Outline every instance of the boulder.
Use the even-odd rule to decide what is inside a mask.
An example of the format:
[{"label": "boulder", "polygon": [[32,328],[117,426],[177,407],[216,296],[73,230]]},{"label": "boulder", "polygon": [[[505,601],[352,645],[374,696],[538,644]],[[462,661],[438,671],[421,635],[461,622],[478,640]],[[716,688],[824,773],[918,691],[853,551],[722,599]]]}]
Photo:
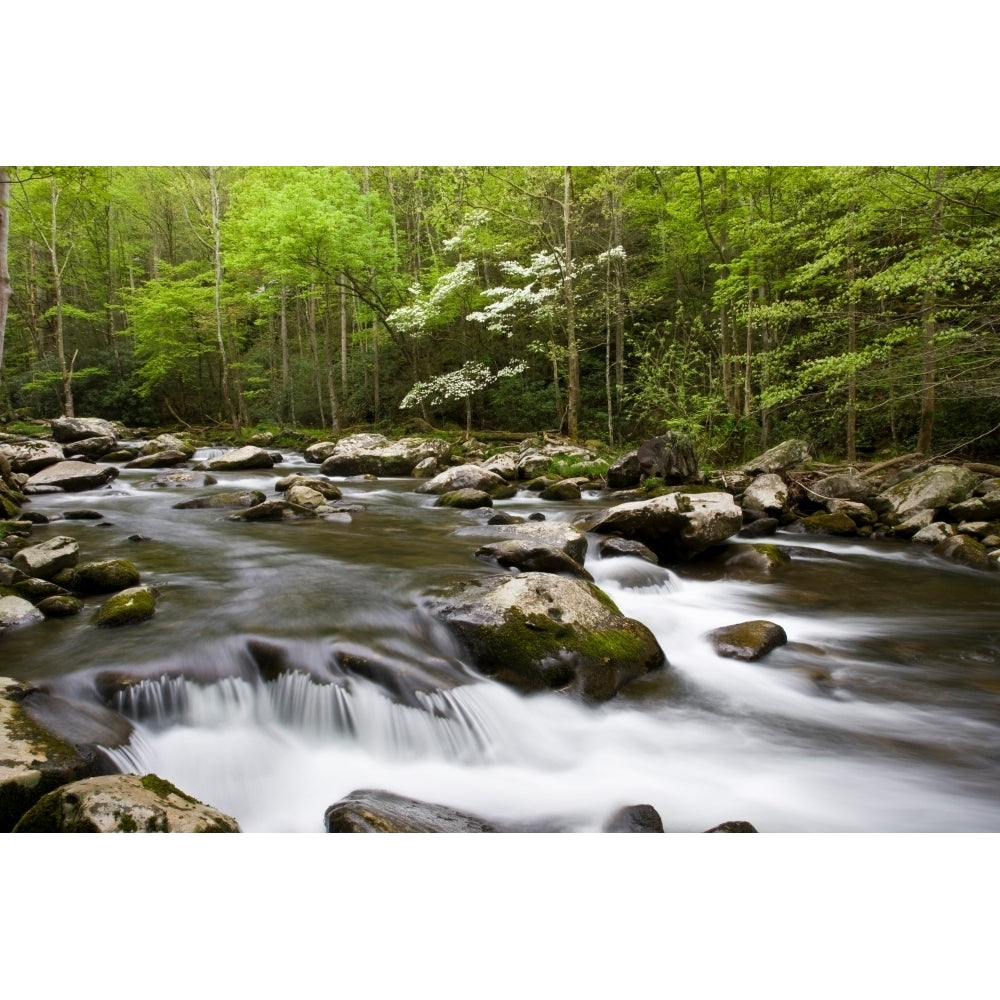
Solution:
[{"label": "boulder", "polygon": [[724,564],[727,570],[734,569],[747,572],[752,575],[770,575],[791,562],[791,557],[783,547],[777,545],[762,543],[746,545],[734,546],[735,551],[727,557]]},{"label": "boulder", "polygon": [[0,444],[0,454],[6,457],[13,472],[31,475],[51,465],[66,460],[63,448],[54,442],[33,440],[29,441]]},{"label": "boulder", "polygon": [[581,564],[562,551],[551,546],[536,543],[521,539],[511,539],[482,545],[475,553],[477,558],[489,560],[505,568],[516,569],[521,572],[543,572],[574,577],[591,581],[593,577]]},{"label": "boulder", "polygon": [[[337,442],[327,441],[322,441],[310,445],[303,451],[303,455],[307,462],[315,464],[320,464],[328,457],[336,451],[337,447]],[[384,442],[385,438],[379,436]]]},{"label": "boulder", "polygon": [[140,450],[142,455],[151,455],[171,451],[181,452],[187,460],[193,457],[196,450],[195,446],[176,435],[164,433],[143,444]]},{"label": "boulder", "polygon": [[286,500],[267,500],[244,510],[239,510],[228,516],[228,520],[241,521],[255,521],[266,520],[270,521],[293,520],[318,517],[316,511],[304,506],[297,505]]},{"label": "boulder", "polygon": [[974,537],[963,534],[956,534],[936,544],[932,551],[936,554],[964,566],[979,570],[990,570],[995,568],[989,557],[989,552],[985,546]]},{"label": "boulder", "polygon": [[502,828],[473,815],[445,806],[405,797],[383,790],[357,790],[327,808],[324,817],[326,831],[332,833],[480,833],[503,832]]},{"label": "boulder", "polygon": [[324,475],[348,477],[368,474],[380,477],[410,477],[417,466],[427,458],[434,458],[440,462],[445,460],[450,454],[450,443],[439,439],[412,437],[391,441],[379,434],[358,434],[341,439],[327,458],[322,461],[320,472]]},{"label": "boulder", "polygon": [[792,439],[784,442],[755,457],[741,467],[740,471],[750,475],[758,475],[764,473],[779,473],[791,468],[802,465],[810,460],[810,444],[802,439]]},{"label": "boulder", "polygon": [[152,833],[188,832],[195,833],[239,833],[240,829],[235,819],[201,802],[156,775],[117,774],[89,778],[66,784],[42,797],[17,823],[13,832],[46,833],[121,833],[125,832]]},{"label": "boulder", "polygon": [[13,564],[28,576],[51,580],[61,570],[73,567],[77,564],[79,556],[79,545],[74,538],[67,536],[56,536],[44,542],[20,549],[13,557]]},{"label": "boulder", "polygon": [[67,594],[68,595],[53,595],[40,600],[35,607],[48,618],[57,618],[70,617],[81,612],[84,606],[83,602],[79,599]]},{"label": "boulder", "polygon": [[680,435],[669,433],[643,442],[637,450],[640,478],[655,477],[662,479],[667,484],[680,484],[695,481],[699,475],[699,468],[696,455],[691,441]]},{"label": "boulder", "polygon": [[274,460],[270,453],[261,448],[253,446],[246,446],[226,452],[207,461],[205,466],[211,471],[224,471],[273,468]]},{"label": "boulder", "polygon": [[637,541],[616,536],[610,536],[601,540],[598,545],[598,554],[601,559],[630,556],[639,558],[654,564],[658,564],[658,559],[655,553],[645,545]]},{"label": "boulder", "polygon": [[493,500],[489,493],[476,489],[464,488],[446,492],[438,496],[434,504],[435,507],[448,507],[462,509],[473,509],[489,507],[493,507]]},{"label": "boulder", "polygon": [[646,804],[624,806],[610,816],[604,825],[603,831],[613,833],[663,833],[664,829],[661,817],[653,806]]},{"label": "boulder", "polygon": [[835,513],[818,513],[810,515],[799,520],[794,527],[798,530],[813,534],[825,534],[841,536],[857,535],[858,526],[848,514],[841,512]]},{"label": "boulder", "polygon": [[164,489],[201,488],[218,484],[218,479],[205,471],[176,470],[157,474],[154,479],[141,484],[143,489]]},{"label": "boulder", "polygon": [[484,469],[509,481],[516,481],[519,477],[519,453],[506,452],[495,455],[480,463]]},{"label": "boulder", "polygon": [[86,459],[97,460],[110,453],[115,447],[117,443],[115,438],[107,436],[94,436],[75,441],[67,445],[64,450],[68,458],[80,456]]},{"label": "boulder", "polygon": [[44,614],[36,608],[33,603],[21,596],[11,595],[0,597],[0,631],[33,624],[44,620]]},{"label": "boulder", "polygon": [[726,821],[704,832],[709,833],[758,833],[757,829],[750,823],[746,821]]},{"label": "boulder", "polygon": [[23,814],[48,792],[59,786],[94,774],[107,773],[109,762],[104,755],[84,753],[34,719],[25,704],[36,689],[8,678],[0,678],[0,832],[10,832]]},{"label": "boulder", "polygon": [[971,498],[950,506],[947,513],[949,520],[956,523],[964,521],[987,521],[1000,520],[1000,490],[992,490],[981,496]]},{"label": "boulder", "polygon": [[934,509],[924,509],[913,512],[893,527],[891,532],[893,537],[905,539],[912,538],[915,534],[931,525],[936,519]]},{"label": "boulder", "polygon": [[126,468],[136,468],[140,469],[151,468],[170,468],[186,462],[190,456],[178,449],[167,449],[148,454],[132,459],[126,463]]},{"label": "boulder", "polygon": [[99,437],[111,438],[112,446],[118,441],[118,434],[113,424],[103,419],[93,418],[60,417],[52,420],[50,424],[52,437],[55,441],[63,444],[81,441],[88,438]]},{"label": "boulder", "polygon": [[274,489],[278,492],[286,492],[296,486],[306,487],[320,494],[326,501],[342,499],[342,491],[333,481],[320,477],[310,477],[294,474],[282,478],[276,481]]},{"label": "boulder", "polygon": [[564,552],[576,562],[582,565],[586,557],[587,549],[587,540],[583,534],[567,522],[530,520],[530,522],[511,524],[491,524],[473,529],[462,529],[461,533],[473,532],[480,534],[487,532],[494,537],[517,539],[558,549]]},{"label": "boulder", "polygon": [[150,619],[155,613],[156,593],[153,588],[145,586],[133,586],[120,591],[105,601],[94,616],[94,624],[100,627],[118,627],[137,623]]},{"label": "boulder", "polygon": [[918,531],[913,535],[911,540],[916,543],[925,544],[936,545],[942,542],[956,533],[955,527],[947,522],[935,521]]},{"label": "boulder", "polygon": [[807,490],[810,499],[822,502],[835,499],[845,500],[868,505],[877,493],[874,483],[864,477],[850,474],[837,474],[816,480]]},{"label": "boulder", "polygon": [[606,474],[606,482],[609,489],[629,489],[638,486],[642,480],[637,449],[626,454],[619,457],[615,462],[610,465]]},{"label": "boulder", "polygon": [[453,467],[442,472],[417,487],[414,493],[438,495],[465,489],[482,491],[494,499],[510,498],[517,494],[516,488],[501,476],[491,472],[478,465],[466,464]]},{"label": "boulder", "polygon": [[267,499],[265,494],[258,490],[242,490],[240,491],[224,491],[179,502],[173,505],[173,509],[187,510],[192,509],[232,509],[249,508],[264,503]]},{"label": "boulder", "polygon": [[857,502],[844,499],[830,499],[825,502],[826,510],[832,514],[840,513],[846,515],[859,527],[874,525],[878,519],[874,511],[864,503]]},{"label": "boulder", "polygon": [[746,508],[763,511],[771,515],[779,513],[788,505],[788,494],[787,485],[780,475],[773,473],[764,473],[756,477],[744,492],[742,506]]},{"label": "boulder", "polygon": [[540,499],[548,501],[572,501],[581,499],[581,490],[579,481],[572,479],[563,479],[545,488],[539,494]]},{"label": "boulder", "polygon": [[317,490],[302,484],[294,484],[285,493],[285,498],[289,503],[315,510],[326,505],[326,498]]},{"label": "boulder", "polygon": [[756,661],[779,646],[787,644],[787,635],[782,627],[773,622],[764,620],[754,620],[715,629],[708,633],[706,637],[719,656],[747,661]]},{"label": "boulder", "polygon": [[80,564],[59,574],[57,582],[75,592],[85,594],[97,594],[114,592],[137,586],[140,580],[140,574],[134,563],[126,559],[107,559]]},{"label": "boulder", "polygon": [[983,476],[962,466],[946,465],[936,465],[898,483],[878,495],[880,512],[884,511],[886,520],[894,524],[904,520],[907,516],[926,509],[937,511],[970,498]]},{"label": "boulder", "polygon": [[675,492],[649,500],[623,503],[576,521],[574,525],[584,531],[602,534],[617,534],[643,543],[655,553],[663,564],[688,560],[723,542],[739,531],[743,524],[743,515],[730,494],[721,492],[689,493]]},{"label": "boulder", "polygon": [[427,601],[430,613],[447,626],[479,671],[521,691],[571,689],[590,702],[610,700],[627,682],[665,665],[666,659],[655,638],[646,626],[621,614],[609,597],[591,583],[546,573],[530,572],[512,576],[479,578],[454,585]]},{"label": "boulder", "polygon": [[69,492],[75,492],[101,488],[119,475],[119,468],[112,466],[101,466],[85,462],[66,460],[48,466],[32,475],[25,486],[25,493],[40,492],[52,492],[53,488]]}]

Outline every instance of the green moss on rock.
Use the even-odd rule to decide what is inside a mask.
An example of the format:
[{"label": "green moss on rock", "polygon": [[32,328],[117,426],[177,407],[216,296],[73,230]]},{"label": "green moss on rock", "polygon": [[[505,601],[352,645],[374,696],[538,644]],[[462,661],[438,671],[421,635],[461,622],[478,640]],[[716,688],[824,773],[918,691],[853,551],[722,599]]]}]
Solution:
[{"label": "green moss on rock", "polygon": [[105,601],[94,617],[94,623],[100,627],[117,627],[139,623],[152,617],[155,612],[155,593],[150,587],[132,587],[117,593]]}]

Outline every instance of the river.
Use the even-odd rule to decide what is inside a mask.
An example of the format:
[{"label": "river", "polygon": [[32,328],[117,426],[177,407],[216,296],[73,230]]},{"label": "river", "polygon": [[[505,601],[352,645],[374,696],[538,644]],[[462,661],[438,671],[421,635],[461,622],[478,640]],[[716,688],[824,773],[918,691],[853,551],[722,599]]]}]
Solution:
[{"label": "river", "polygon": [[[499,572],[473,555],[490,533],[474,514],[433,507],[434,498],[413,493],[415,480],[338,481],[346,501],[364,507],[339,521],[234,523],[220,510],[176,510],[176,502],[216,490],[254,487],[272,496],[274,479],[291,471],[314,475],[318,469],[289,454],[275,470],[216,473],[218,485],[201,491],[149,488],[155,472],[126,469],[106,490],[32,497],[31,509],[52,515],[86,508],[104,515],[100,520],[60,520],[34,528],[33,541],[67,533],[79,540],[82,560],[129,557],[160,594],[153,620],[116,630],[97,629],[89,620],[100,599],[91,597],[83,614],[10,631],[0,641],[0,672],[78,698],[95,698],[95,677],[108,670],[147,678],[115,704],[137,725],[131,746],[113,753],[121,769],[157,774],[236,818],[245,832],[320,832],[326,807],[357,788],[381,788],[475,813],[498,822],[595,832],[620,805],[650,803],[669,831],[696,832],[730,819],[748,820],[763,832],[1000,831],[1000,576],[952,566],[916,544],[833,539],[780,532],[772,539],[793,557],[770,577],[746,577],[717,559],[668,570],[631,558],[599,560],[592,547],[586,566],[620,608],[652,629],[668,657],[669,669],[642,679],[602,706],[587,706],[559,693],[525,696],[479,677],[420,606],[430,588],[465,577]],[[767,618],[784,626],[790,642],[756,664],[718,658],[703,637],[709,629],[751,618]],[[494,506],[509,513],[567,520],[610,501],[596,492],[571,503],[547,503],[523,492]],[[377,665],[364,676],[350,665],[358,660]]]}]

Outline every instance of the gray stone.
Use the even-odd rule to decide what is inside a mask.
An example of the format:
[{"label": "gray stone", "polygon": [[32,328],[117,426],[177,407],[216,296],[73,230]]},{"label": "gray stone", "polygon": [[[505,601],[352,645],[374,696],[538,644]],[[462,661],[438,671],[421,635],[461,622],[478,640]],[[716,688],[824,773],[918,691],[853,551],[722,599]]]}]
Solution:
[{"label": "gray stone", "polygon": [[787,636],[784,629],[774,622],[763,620],[754,620],[715,629],[708,633],[706,637],[719,656],[747,661],[756,661],[779,646],[787,644]]},{"label": "gray stone", "polygon": [[503,832],[502,828],[473,815],[445,806],[409,798],[381,790],[357,790],[332,805],[324,812],[325,831],[332,833],[480,833]]},{"label": "gray stone", "polygon": [[132,833],[239,833],[240,829],[235,819],[199,801],[156,775],[117,774],[88,778],[66,784],[42,797],[22,818],[14,828],[14,832]]},{"label": "gray stone", "polygon": [[509,539],[484,545],[475,552],[476,557],[492,561],[505,568],[512,568],[524,572],[544,572],[574,577],[592,581],[592,576],[582,565],[562,551],[553,547],[520,539]]},{"label": "gray stone", "polygon": [[323,475],[350,477],[360,475],[374,475],[378,477],[410,477],[417,466],[430,456],[441,462],[449,457],[451,449],[449,442],[433,438],[412,437],[391,441],[379,434],[359,434],[343,438],[337,442],[336,447],[321,464],[320,471]]},{"label": "gray stone", "polygon": [[606,480],[608,488],[617,490],[622,489],[629,489],[637,486],[641,483],[642,477],[637,449],[619,457],[608,469],[606,476]]},{"label": "gray stone", "polygon": [[421,494],[440,495],[462,489],[472,489],[481,491],[496,499],[511,497],[517,494],[516,488],[501,476],[495,474],[478,465],[466,464],[445,470],[417,487],[414,492]]},{"label": "gray stone", "polygon": [[91,418],[62,417],[51,420],[51,433],[56,442],[65,444],[95,437],[103,437],[110,438],[113,445],[118,439],[118,434],[113,424],[102,419]]},{"label": "gray stone", "polygon": [[439,495],[434,503],[434,507],[449,507],[461,509],[471,509],[493,507],[493,500],[489,493],[477,489],[463,488],[446,492]]},{"label": "gray stone", "polygon": [[259,469],[273,468],[274,462],[272,455],[263,449],[253,446],[245,446],[227,452],[206,462],[207,468],[213,471]]},{"label": "gray stone", "polygon": [[880,494],[878,499],[886,506],[889,517],[897,522],[918,511],[926,509],[937,510],[968,499],[982,478],[980,474],[974,473],[962,466],[936,465],[891,487]]},{"label": "gray stone", "polygon": [[585,536],[568,522],[552,521],[540,521],[531,519],[526,523],[485,525],[472,529],[460,529],[460,534],[474,533],[479,535],[486,533],[495,538],[511,538],[556,548],[564,552],[575,561],[582,565],[585,559],[587,550],[587,541]]},{"label": "gray stone", "polygon": [[9,595],[0,598],[0,630],[30,625],[44,620],[44,614],[40,611],[28,600],[20,596]]},{"label": "gray stone", "polygon": [[609,817],[603,828],[604,832],[617,833],[663,833],[664,829],[661,817],[653,806],[646,804],[641,804],[622,807]]},{"label": "gray stone", "polygon": [[28,576],[50,579],[62,570],[76,565],[79,557],[79,544],[74,538],[67,536],[56,536],[46,541],[20,549],[14,556],[13,561],[14,565]]},{"label": "gray stone", "polygon": [[75,492],[99,488],[104,486],[119,475],[119,468],[112,466],[99,466],[95,464],[67,460],[50,465],[32,475],[25,486],[25,493],[40,492],[51,492],[53,488],[69,492]]},{"label": "gray stone", "polygon": [[51,465],[65,460],[64,448],[52,441],[29,441],[0,444],[0,455],[6,456],[13,472],[31,475]]},{"label": "gray stone", "polygon": [[636,451],[641,477],[656,477],[661,479],[667,484],[680,484],[695,481],[700,472],[694,448],[689,439],[681,435],[669,433],[643,442]]},{"label": "gray stone", "polygon": [[773,473],[766,473],[756,477],[744,492],[742,506],[774,514],[780,512],[787,506],[788,494],[787,485],[780,475]]},{"label": "gray stone", "polygon": [[803,464],[810,460],[810,444],[802,439],[791,439],[783,442],[751,460],[743,465],[740,471],[750,475],[755,475],[763,473],[778,473]]}]

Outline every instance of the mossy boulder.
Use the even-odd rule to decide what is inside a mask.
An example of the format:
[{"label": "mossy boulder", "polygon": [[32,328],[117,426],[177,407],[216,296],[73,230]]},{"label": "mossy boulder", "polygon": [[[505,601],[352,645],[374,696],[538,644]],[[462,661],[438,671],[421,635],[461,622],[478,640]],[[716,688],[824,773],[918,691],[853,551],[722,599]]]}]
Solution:
[{"label": "mossy boulder", "polygon": [[81,612],[84,606],[82,600],[67,594],[48,596],[39,601],[36,608],[48,618],[57,618],[70,617]]},{"label": "mossy boulder", "polygon": [[468,655],[472,665],[487,676],[523,691],[570,690],[593,702],[607,701],[629,682],[666,664],[666,657],[649,628],[623,615],[611,599],[591,582],[539,572],[530,572],[517,575],[463,581],[430,598],[426,604],[431,614],[444,623]]},{"label": "mossy boulder", "polygon": [[144,775],[121,774],[89,778],[67,784],[43,796],[17,823],[12,832],[97,833],[129,832],[150,833],[190,832],[197,833],[237,833],[241,831],[235,819],[201,802],[154,774]]},{"label": "mossy boulder", "polygon": [[443,495],[450,492],[467,489],[482,491],[494,499],[502,499],[516,496],[517,488],[501,476],[475,464],[464,464],[446,470],[419,485],[414,492],[421,494]]},{"label": "mossy boulder", "polygon": [[725,566],[727,570],[735,570],[753,575],[771,575],[787,565],[791,562],[791,557],[783,546],[764,543],[754,543],[746,545],[733,546],[734,551],[725,558]]},{"label": "mossy boulder", "polygon": [[884,490],[877,498],[878,505],[890,523],[898,523],[909,515],[925,509],[937,510],[949,507],[971,497],[983,476],[962,466],[944,465],[935,465]]},{"label": "mossy boulder", "polygon": [[10,678],[0,678],[0,832],[10,832],[23,814],[48,792],[57,787],[95,773],[95,761],[84,756],[80,751],[33,719],[21,703],[32,694],[33,688]]},{"label": "mossy boulder", "polygon": [[460,509],[475,509],[493,506],[493,499],[489,493],[478,489],[465,488],[445,492],[436,498],[434,507],[448,507]]},{"label": "mossy boulder", "polygon": [[320,494],[325,501],[334,501],[342,499],[342,491],[334,482],[322,477],[310,477],[295,474],[276,480],[275,491],[288,493],[287,499],[295,499],[289,494],[294,487],[304,487]]},{"label": "mossy boulder", "polygon": [[592,581],[593,577],[582,565],[561,550],[551,546],[520,539],[509,539],[484,545],[475,552],[476,557],[494,562],[498,565],[510,569],[516,569],[521,572],[546,572]]},{"label": "mossy boulder", "polygon": [[118,627],[137,623],[147,620],[155,614],[156,592],[150,587],[137,586],[125,589],[115,594],[104,602],[94,616],[94,624],[101,627]]},{"label": "mossy boulder", "polygon": [[539,499],[550,501],[572,501],[581,499],[581,489],[578,481],[571,479],[563,479],[544,489],[539,493]]},{"label": "mossy boulder", "polygon": [[78,593],[87,594],[110,593],[138,586],[140,579],[140,573],[134,563],[126,559],[109,559],[84,563],[59,575],[57,582]]},{"label": "mossy boulder", "polygon": [[796,525],[797,529],[812,534],[824,534],[840,536],[847,536],[856,535],[858,531],[858,526],[848,514],[841,512],[834,513],[818,513],[810,515],[798,521]]},{"label": "mossy boulder", "polygon": [[719,656],[747,661],[756,661],[779,646],[787,644],[787,636],[784,629],[776,623],[765,620],[754,620],[714,629],[705,636]]},{"label": "mossy boulder", "polygon": [[956,534],[935,545],[932,551],[937,555],[964,566],[979,570],[990,570],[994,568],[994,564],[989,558],[989,550],[978,540],[971,536],[963,534]]}]

